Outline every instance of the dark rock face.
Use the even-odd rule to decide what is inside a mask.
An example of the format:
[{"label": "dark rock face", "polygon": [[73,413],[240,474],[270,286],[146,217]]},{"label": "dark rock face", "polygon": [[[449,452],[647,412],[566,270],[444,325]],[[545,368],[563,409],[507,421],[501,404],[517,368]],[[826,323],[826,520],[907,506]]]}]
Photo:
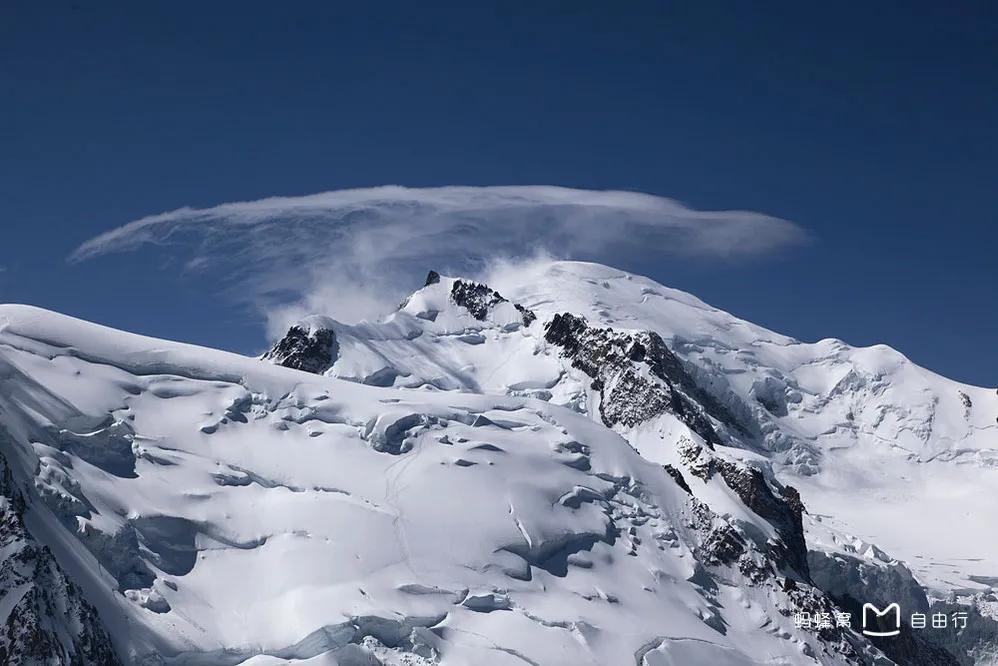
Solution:
[{"label": "dark rock face", "polygon": [[718,474],[749,509],[774,526],[781,540],[767,549],[772,560],[778,567],[791,570],[801,581],[810,582],[811,578],[802,520],[805,509],[796,488],[768,481],[761,470],[733,463],[723,459],[698,444],[686,440],[679,445],[679,453],[685,467],[695,476],[706,482]]},{"label": "dark rock face", "polygon": [[630,427],[667,412],[673,413],[711,445],[722,443],[705,411],[689,393],[695,390],[694,382],[660,337],[654,332],[632,333],[590,326],[584,318],[565,313],[554,317],[545,327],[545,340],[563,348],[563,354],[572,360],[572,365],[593,379],[593,388],[601,392],[600,412],[603,421],[607,426],[622,425]]},{"label": "dark rock face", "polygon": [[[454,303],[467,309],[474,318],[480,320],[485,320],[493,308],[500,303],[507,302],[499,293],[487,286],[482,284],[460,280],[456,280],[453,285],[450,296]],[[528,326],[536,319],[536,315],[531,311],[518,304],[512,303],[521,316],[523,325]],[[439,276],[432,271],[427,280],[435,274],[439,282]]]},{"label": "dark rock face", "polygon": [[696,553],[698,562],[709,565],[733,564],[747,552],[748,546],[739,532],[727,521],[719,520],[706,504],[693,497],[691,501],[692,526],[698,529],[701,534],[701,543]]},{"label": "dark rock face", "polygon": [[746,506],[773,525],[783,541],[776,546],[774,555],[777,562],[794,570],[805,580],[810,580],[810,575],[802,519],[804,508],[797,490],[790,486],[780,486],[775,493],[760,470],[741,466],[719,459],[714,461],[715,468],[727,485],[735,491]]},{"label": "dark rock face", "polygon": [[321,374],[331,367],[337,358],[339,352],[338,345],[334,331],[327,329],[308,330],[297,325],[291,327],[288,332],[263,358],[279,365],[316,374]]},{"label": "dark rock face", "polygon": [[[605,425],[630,427],[665,413],[673,413],[704,439],[706,447],[690,442],[680,452],[685,468],[705,481],[718,474],[748,508],[773,525],[781,539],[767,548],[773,563],[799,580],[809,582],[810,577],[802,518],[804,508],[798,492],[793,488],[768,480],[761,470],[732,463],[716,455],[711,449],[722,441],[708,416],[712,416],[722,422],[735,423],[725,409],[700,390],[681,362],[655,332],[630,332],[592,326],[583,318],[565,312],[554,317],[545,327],[545,340],[561,347],[574,366],[592,378],[592,387],[600,392],[600,415]],[[710,561],[733,563],[746,551],[743,538],[732,529],[713,529],[704,540],[704,556]],[[689,493],[689,488],[679,471],[667,467],[666,471]],[[746,573],[762,578],[769,574],[759,571]]]},{"label": "dark rock face", "polygon": [[[38,544],[25,528],[22,518],[25,502],[19,491],[15,488],[5,462],[0,458],[3,475],[0,485],[0,558],[0,599],[11,606],[0,634],[0,664],[21,665],[40,664],[84,666],[119,666],[120,662],[113,651],[110,640],[94,608],[83,598],[79,589],[63,572],[48,549]],[[17,596],[14,602],[9,595]]]},{"label": "dark rock face", "polygon": [[434,284],[440,283],[440,275],[435,271],[431,270],[428,274],[425,281],[424,286],[428,286]]},{"label": "dark rock face", "polygon": [[686,493],[692,495],[692,491],[679,470],[671,465],[667,464],[663,466],[666,471]]},{"label": "dark rock face", "polygon": [[[687,525],[698,532],[700,542],[693,552],[696,562],[694,575],[688,579],[706,590],[715,589],[719,578],[713,567],[736,567],[752,584],[780,591],[779,595],[774,597],[777,612],[786,617],[801,609],[832,614],[836,609],[833,599],[806,581],[799,581],[789,577],[783,578],[776,573],[773,549],[750,537],[729,518],[713,513],[709,507],[694,496],[688,502]],[[808,647],[803,652],[808,658],[800,663],[830,663],[823,657],[845,658],[845,662],[873,666],[887,666],[888,662],[857,633],[843,627],[833,625],[829,627],[806,629],[822,640],[817,652]]]}]

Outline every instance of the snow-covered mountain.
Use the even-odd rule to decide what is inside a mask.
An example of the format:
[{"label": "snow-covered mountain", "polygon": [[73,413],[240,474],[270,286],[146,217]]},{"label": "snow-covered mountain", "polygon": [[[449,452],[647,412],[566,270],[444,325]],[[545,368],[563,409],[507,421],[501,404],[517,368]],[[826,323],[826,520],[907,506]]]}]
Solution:
[{"label": "snow-covered mountain", "polygon": [[[110,636],[120,662],[151,664],[647,664],[991,664],[995,642],[989,600],[998,570],[998,509],[988,500],[998,488],[995,391],[957,384],[917,367],[886,346],[858,350],[833,339],[807,344],[767,331],[644,278],[593,264],[554,262],[502,276],[491,285],[430,273],[425,285],[382,321],[349,326],[318,315],[298,323],[261,359],[131,335],[26,306],[0,306],[0,444],[11,469],[8,494],[23,498],[24,537],[46,545],[58,574],[32,583],[52,596],[68,583],[82,589],[81,614],[101,621],[59,636]],[[801,610],[831,618],[855,602],[889,600],[923,609],[946,602],[973,610],[974,635],[906,634],[872,644],[853,626],[797,627],[793,615]],[[38,663],[68,663],[77,646]]]},{"label": "snow-covered mountain", "polygon": [[[563,349],[545,338],[545,323],[566,312],[586,320],[589,326],[658,337],[694,380],[697,401],[707,408],[726,444],[765,456],[779,476],[800,487],[807,503],[848,531],[881,544],[912,563],[926,583],[939,590],[986,588],[974,580],[998,572],[998,529],[998,504],[973,501],[998,490],[998,395],[995,390],[959,384],[919,367],[888,346],[855,348],[833,338],[806,344],[739,319],[686,294],[610,268],[575,262],[555,262],[506,278],[499,291],[535,314],[539,321],[529,328],[517,325],[517,312],[505,311],[484,320],[447,305],[453,279],[423,288],[383,323],[345,326],[319,316],[302,323],[308,329],[333,331],[339,351],[326,365],[325,374],[367,383],[534,396],[586,412],[591,377],[566,361]],[[645,442],[648,427],[627,436],[646,456],[669,456],[674,447]],[[914,523],[929,527],[936,538],[927,543]],[[955,574],[952,561],[966,562]]]}]

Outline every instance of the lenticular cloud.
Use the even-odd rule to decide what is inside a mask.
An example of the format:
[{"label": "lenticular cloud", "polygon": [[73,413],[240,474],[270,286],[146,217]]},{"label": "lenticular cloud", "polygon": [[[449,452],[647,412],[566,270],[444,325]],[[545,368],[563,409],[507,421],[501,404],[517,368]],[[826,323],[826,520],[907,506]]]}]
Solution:
[{"label": "lenticular cloud", "polygon": [[748,211],[697,211],[671,199],[635,192],[582,190],[545,186],[407,188],[389,186],[225,204],[205,209],[183,208],[133,221],[84,242],[69,258],[74,262],[151,245],[182,258],[189,271],[216,271],[223,276],[227,294],[262,308],[276,332],[291,318],[318,310],[349,321],[374,316],[431,266],[466,273],[480,271],[492,260],[545,254],[559,258],[599,259],[611,254],[731,257],[764,254],[805,240],[805,233],[791,221]]}]

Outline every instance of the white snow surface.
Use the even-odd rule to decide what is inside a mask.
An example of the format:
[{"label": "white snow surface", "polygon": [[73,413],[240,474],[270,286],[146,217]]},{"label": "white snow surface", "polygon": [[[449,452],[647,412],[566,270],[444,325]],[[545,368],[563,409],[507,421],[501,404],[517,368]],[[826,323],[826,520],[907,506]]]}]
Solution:
[{"label": "white snow surface", "polygon": [[[998,496],[998,391],[952,381],[917,365],[889,346],[853,347],[835,338],[805,343],[735,317],[691,295],[623,271],[589,262],[539,262],[495,276],[489,283],[505,297],[534,311],[539,318],[528,328],[478,321],[444,302],[451,283],[446,279],[422,289],[399,311],[380,323],[349,327],[335,325],[342,353],[329,374],[360,381],[397,369],[396,386],[428,386],[494,394],[532,395],[594,415],[586,380],[543,340],[543,324],[558,312],[584,315],[591,324],[658,332],[703,386],[746,420],[762,425],[754,441],[743,441],[742,459],[760,455],[773,466],[779,478],[799,489],[810,512],[823,516],[823,529],[836,529],[874,543],[905,563],[937,597],[954,590],[986,590],[989,586],[971,578],[998,578],[998,503],[982,499]],[[632,433],[623,433],[647,457],[669,463],[675,434],[665,437],[666,451]],[[447,317],[428,322],[424,311],[442,311]],[[658,441],[665,423],[652,428]]]},{"label": "white snow surface", "polygon": [[[717,456],[773,468],[782,481],[799,488],[820,548],[834,550],[839,529],[860,553],[871,543],[901,561],[934,592],[987,589],[981,580],[998,575],[998,503],[998,463],[996,390],[962,385],[919,367],[888,347],[853,348],[836,339],[806,343],[766,330],[650,280],[591,263],[552,262],[501,276],[489,286],[538,314],[528,327],[511,303],[501,303],[482,321],[448,301],[451,277],[419,290],[384,321],[349,325],[313,316],[304,325],[335,330],[340,355],[324,377],[229,353],[132,335],[27,306],[0,306],[0,415],[5,453],[37,495],[27,521],[98,608],[121,654],[134,661],[152,657],[174,664],[364,663],[373,654],[385,664],[757,664],[844,663],[812,634],[794,629],[786,596],[773,581],[751,584],[735,567],[711,570],[716,589],[703,585],[696,558],[704,536],[692,526],[693,502],[661,466],[682,467],[676,444],[700,438],[670,414],[617,433],[601,424],[591,382],[544,340],[544,324],[557,312],[584,315],[592,324],[658,332],[699,383],[756,430],[718,448]],[[764,543],[773,527],[746,508],[725,484],[683,476],[719,522],[745,527]]]},{"label": "white snow surface", "polygon": [[[372,386],[291,370],[239,355],[128,334],[28,306],[0,305],[0,416],[5,454],[34,497],[27,521],[101,613],[118,651],[127,662],[181,664],[365,663],[404,664],[690,664],[814,663],[805,654],[820,654],[824,663],[843,663],[814,634],[794,630],[787,598],[774,579],[753,585],[733,566],[699,576],[694,551],[702,545],[689,496],[659,465],[637,454],[624,439],[584,414],[528,397]],[[741,519],[765,540],[767,524],[716,488],[709,498],[716,523]],[[708,484],[690,478],[697,492]],[[458,328],[444,316],[436,324]]]},{"label": "white snow surface", "polygon": [[780,479],[798,488],[809,511],[824,516],[826,523],[875,544],[908,564],[920,582],[941,595],[955,589],[987,589],[969,577],[998,577],[998,503],[988,499],[998,497],[998,391],[955,382],[919,366],[885,344],[859,348],[831,338],[809,344],[778,334],[712,307],[690,295],[611,268],[592,264],[560,262],[543,266],[497,288],[543,317],[564,310],[584,314],[592,321],[625,328],[648,329],[658,332],[677,355],[699,370],[699,381],[712,385],[715,395],[730,394],[752,409],[754,418],[765,425],[764,453],[774,464]]}]

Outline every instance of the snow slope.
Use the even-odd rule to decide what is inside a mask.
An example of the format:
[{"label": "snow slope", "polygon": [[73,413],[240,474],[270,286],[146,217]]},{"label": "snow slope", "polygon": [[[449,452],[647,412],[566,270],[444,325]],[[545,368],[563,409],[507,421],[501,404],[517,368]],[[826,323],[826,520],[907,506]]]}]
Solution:
[{"label": "snow slope", "polygon": [[[828,593],[898,596],[919,609],[938,598],[973,594],[980,609],[998,579],[998,508],[989,499],[998,489],[995,390],[960,385],[916,366],[888,347],[854,348],[832,339],[808,344],[766,330],[646,279],[594,264],[553,262],[497,276],[490,286],[435,274],[385,320],[349,326],[318,315],[300,322],[261,359],[132,335],[26,306],[0,306],[0,451],[12,468],[12,492],[26,498],[24,525],[97,610],[122,662],[150,664],[629,664],[890,664],[886,656],[850,628],[795,629],[794,611],[835,611]],[[888,653],[901,664],[959,663],[933,645],[914,641]],[[967,663],[996,649],[987,635],[973,644],[947,643]]]},{"label": "snow slope", "polygon": [[[238,355],[131,335],[26,306],[0,306],[0,417],[3,451],[28,502],[25,524],[47,546],[97,609],[123,662],[148,664],[327,663],[352,664],[626,664],[887,663],[883,656],[848,629],[797,630],[789,617],[797,607],[832,609],[828,599],[809,584],[795,493],[711,445],[676,415],[659,414],[679,436],[682,459],[671,469],[638,454],[619,434],[584,413],[531,397],[366,385],[291,369]],[[503,335],[520,336],[537,323],[494,301]],[[458,344],[480,346],[461,338],[453,311],[432,321]],[[440,359],[454,374],[468,377],[465,359]],[[548,381],[543,368],[518,390],[533,391]],[[483,386],[506,381],[501,362]]]},{"label": "snow slope", "polygon": [[998,575],[998,503],[981,499],[998,496],[998,392],[993,388],[974,387],[949,380],[912,363],[900,353],[883,345],[857,349],[832,338],[809,344],[779,335],[706,305],[695,297],[616,270],[591,264],[557,262],[496,286],[543,317],[564,309],[613,326],[654,330],[686,361],[702,383],[739,413],[746,408],[761,427],[754,444],[775,464],[779,477],[798,488],[806,505],[839,528],[877,544],[908,563],[921,581],[941,594],[954,589],[987,587],[971,579]]},{"label": "snow slope", "polygon": [[[856,348],[832,338],[809,344],[775,333],[709,306],[693,296],[609,267],[579,262],[550,262],[499,275],[491,286],[538,317],[534,323],[523,327],[510,312],[483,321],[446,304],[453,278],[428,285],[383,322],[344,326],[324,318],[313,318],[308,325],[336,331],[339,355],[326,374],[372,384],[449,389],[492,394],[531,395],[595,416],[589,378],[570,366],[560,349],[544,340],[544,324],[560,313],[574,313],[592,324],[624,331],[651,331],[660,335],[700,386],[728,411],[727,424],[715,422],[727,443],[749,459],[757,454],[773,466],[779,478],[799,489],[808,508],[824,517],[824,525],[875,543],[906,563],[937,597],[954,590],[985,592],[991,585],[979,581],[998,577],[998,503],[980,500],[998,495],[998,395],[995,390],[953,382],[916,365],[888,346]],[[632,433],[617,429],[647,457],[664,462],[673,461],[675,432],[666,424]]]}]

